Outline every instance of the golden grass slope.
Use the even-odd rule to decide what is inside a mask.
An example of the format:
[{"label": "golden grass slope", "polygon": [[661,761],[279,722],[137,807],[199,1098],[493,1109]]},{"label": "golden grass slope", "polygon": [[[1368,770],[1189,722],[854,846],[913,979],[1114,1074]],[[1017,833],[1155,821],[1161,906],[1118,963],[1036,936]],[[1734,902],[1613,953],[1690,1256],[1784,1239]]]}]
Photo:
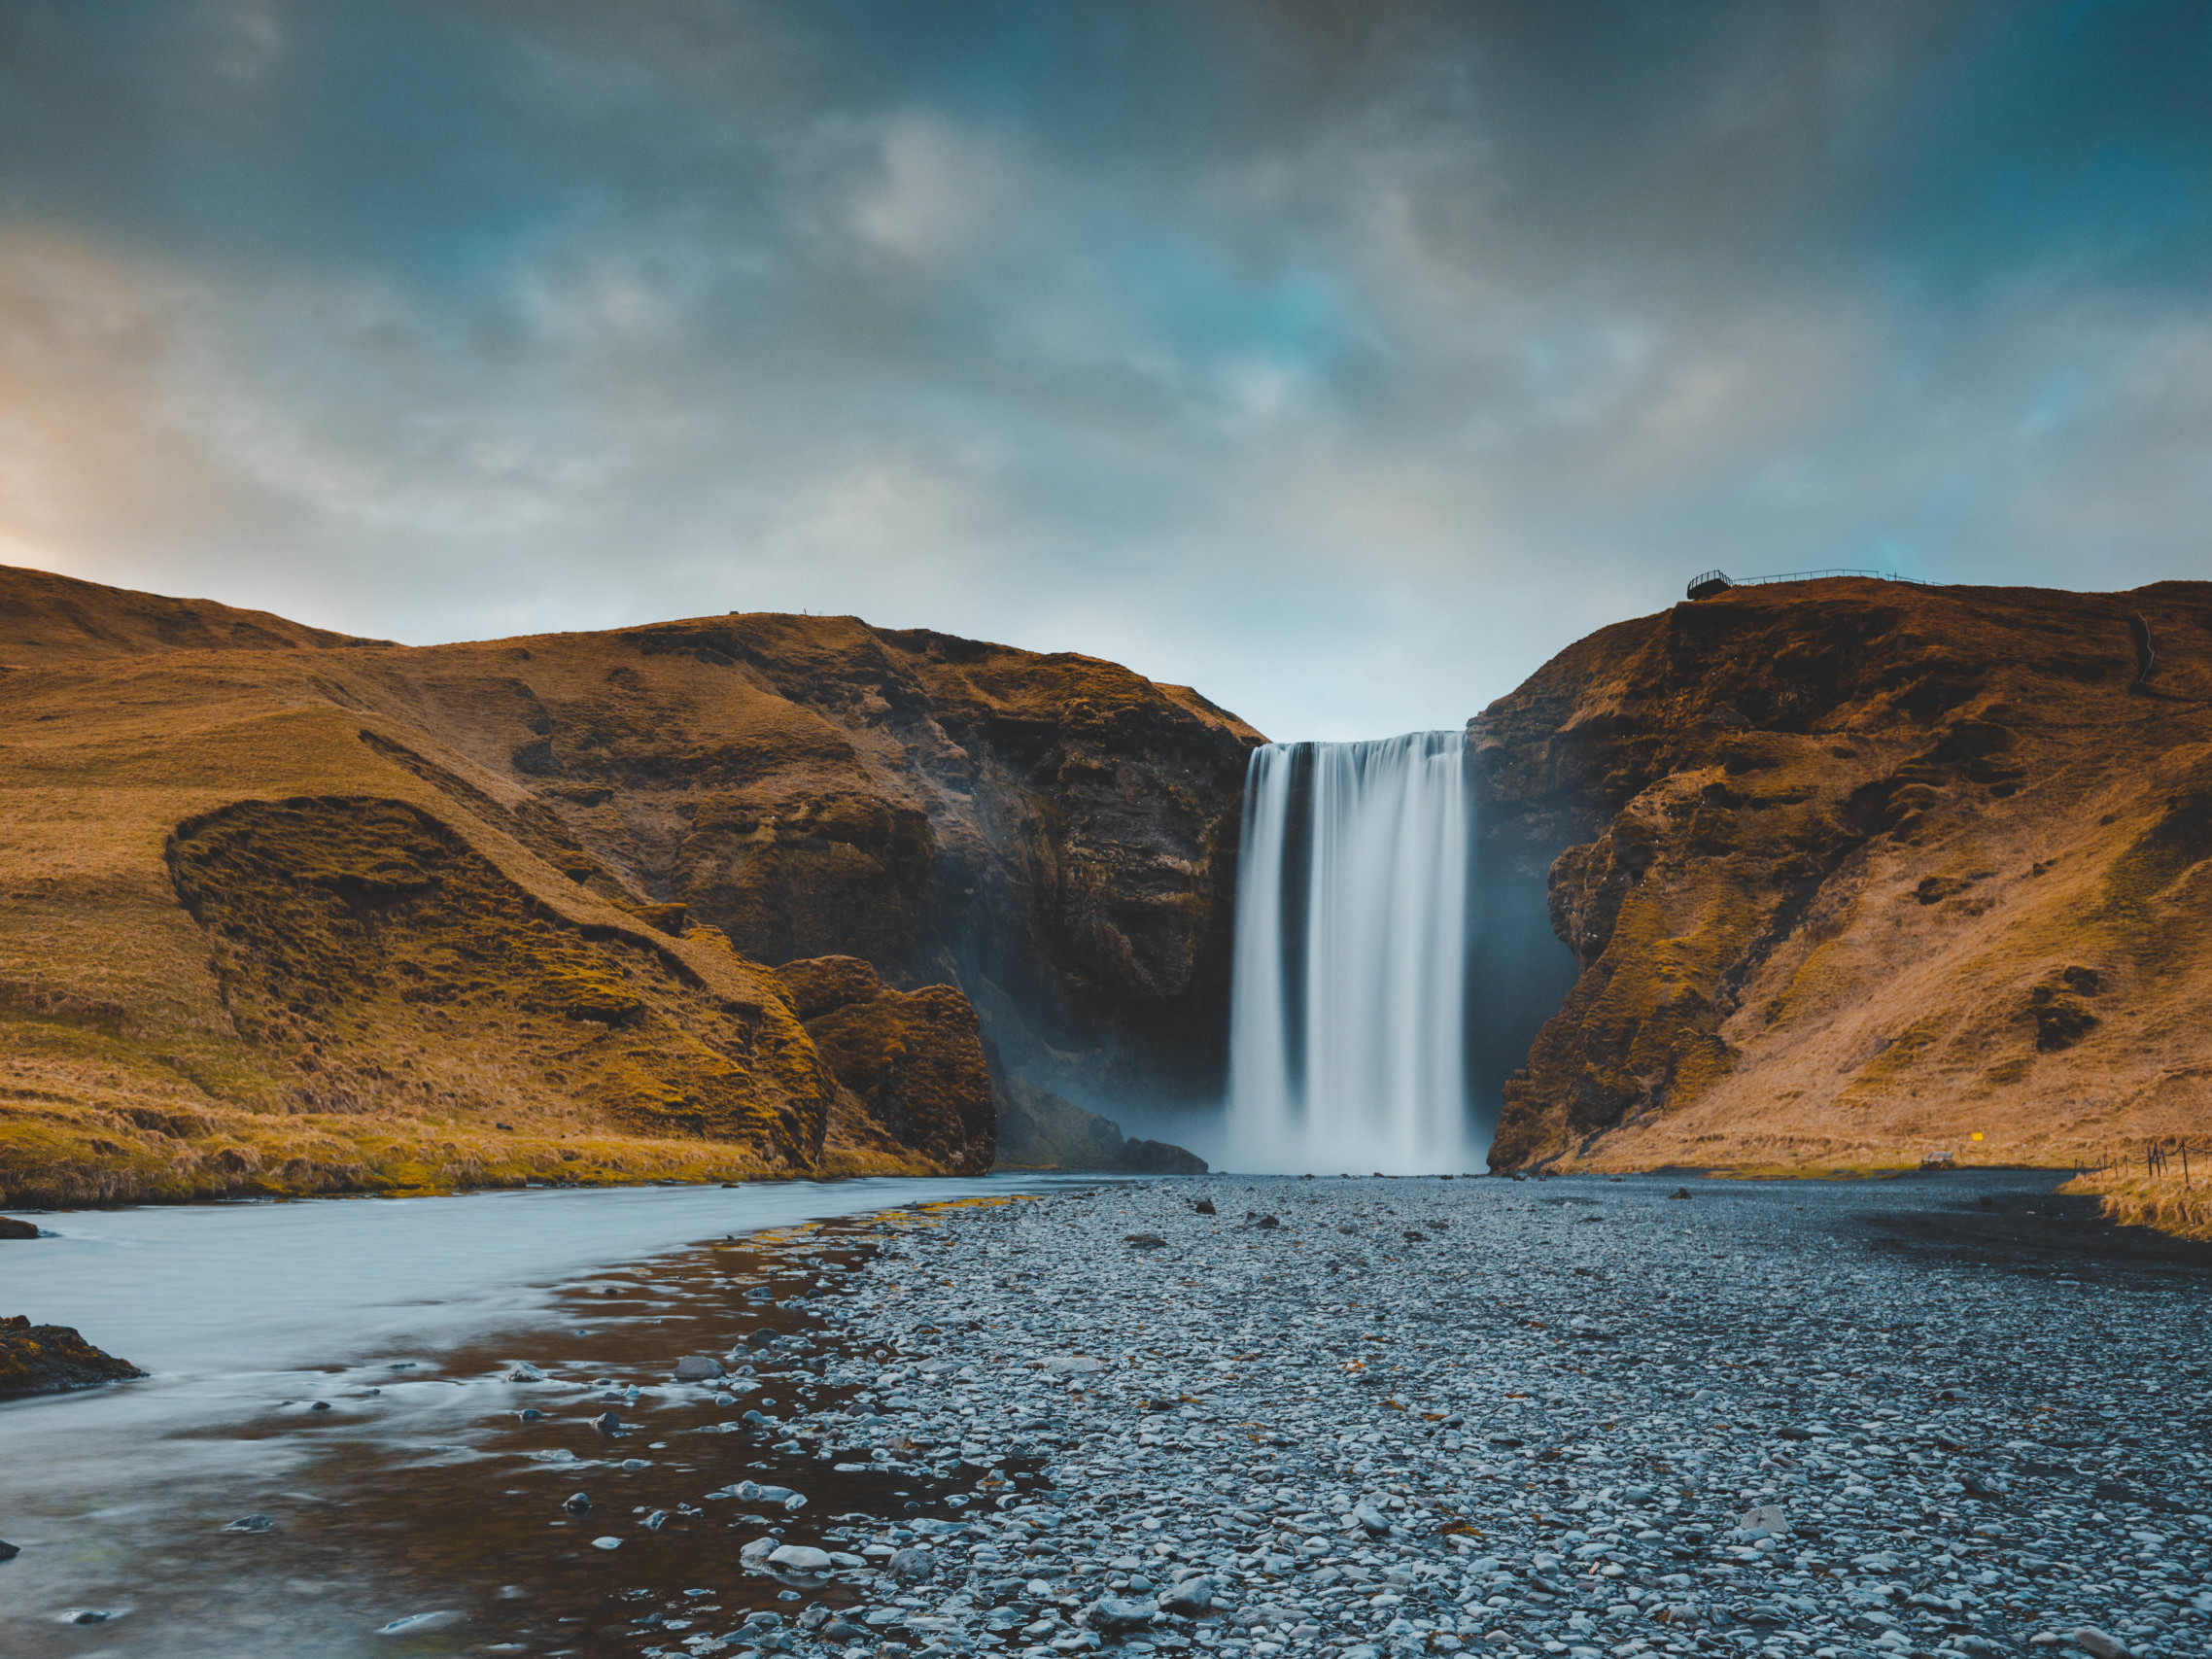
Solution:
[{"label": "golden grass slope", "polygon": [[402,648],[298,641],[241,644],[224,607],[169,649],[126,626],[143,596],[121,595],[104,620],[100,591],[69,583],[67,649],[37,646],[57,579],[7,571],[6,726],[0,747],[0,1192],[19,1204],[506,1183],[787,1174],[813,1169],[836,1085],[773,975],[710,937],[671,938],[643,922],[639,899],[533,807],[527,792],[445,746],[408,718],[404,696],[381,709],[347,687],[390,673]]}]

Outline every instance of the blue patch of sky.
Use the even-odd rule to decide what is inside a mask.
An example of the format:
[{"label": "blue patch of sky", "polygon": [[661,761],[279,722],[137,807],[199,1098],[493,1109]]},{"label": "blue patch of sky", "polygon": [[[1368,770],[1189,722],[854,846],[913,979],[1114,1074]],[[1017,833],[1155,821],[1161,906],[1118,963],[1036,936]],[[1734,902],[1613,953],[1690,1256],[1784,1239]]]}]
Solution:
[{"label": "blue patch of sky", "polygon": [[1987,8],[1941,60],[1920,67],[1884,149],[1866,247],[1920,303],[1979,306],[2033,269],[2052,279],[2129,280],[2157,287],[2197,281],[2212,251],[2212,103],[2205,75],[2212,58],[2212,9],[2200,5],[2086,4]]}]

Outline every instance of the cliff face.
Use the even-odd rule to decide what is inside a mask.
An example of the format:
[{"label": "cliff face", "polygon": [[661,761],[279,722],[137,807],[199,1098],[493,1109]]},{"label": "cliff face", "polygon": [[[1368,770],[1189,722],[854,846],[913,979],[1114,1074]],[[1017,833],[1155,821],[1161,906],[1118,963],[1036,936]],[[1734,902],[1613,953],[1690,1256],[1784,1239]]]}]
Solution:
[{"label": "cliff face", "polygon": [[[1103,664],[813,617],[734,616],[610,633],[413,649],[326,634],[251,612],[0,570],[0,677],[13,716],[0,743],[0,1192],[25,1201],[858,1169],[966,1170],[988,1162],[993,1122],[976,1013],[1013,1069],[1078,1087],[1200,1090],[1220,1068],[1235,818],[1249,730],[1193,695]],[[856,956],[881,983],[836,1008],[802,1013],[809,958]]]},{"label": "cliff face", "polygon": [[1491,869],[1527,874],[1546,865],[1550,923],[1573,954],[1578,977],[1511,1083],[1492,1158],[1495,1166],[1857,1166],[1907,1162],[1939,1149],[1992,1161],[2063,1162],[2107,1141],[2202,1127],[2212,1073],[2212,584],[2163,584],[2119,596],[1829,581],[1738,590],[1593,634],[1470,723]]},{"label": "cliff face", "polygon": [[530,795],[533,809],[622,881],[726,932],[743,954],[771,964],[841,953],[868,960],[894,985],[956,983],[975,1000],[1008,1065],[1076,1091],[1211,1095],[1223,1070],[1235,846],[1245,755],[1260,736],[1186,688],[1161,686],[1095,658],[1027,653],[930,633],[875,630],[853,619],[748,615],[411,653],[403,681],[377,671],[347,682],[388,706],[405,700],[451,749]]}]

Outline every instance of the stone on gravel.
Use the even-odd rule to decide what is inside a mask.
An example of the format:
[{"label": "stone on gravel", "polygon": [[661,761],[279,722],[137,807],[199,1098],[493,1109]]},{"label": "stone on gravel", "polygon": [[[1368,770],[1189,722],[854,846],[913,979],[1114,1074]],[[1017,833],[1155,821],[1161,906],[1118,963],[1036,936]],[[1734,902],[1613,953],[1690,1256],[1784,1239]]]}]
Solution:
[{"label": "stone on gravel", "polygon": [[1739,1526],[1747,1533],[1780,1536],[1791,1531],[1789,1520],[1781,1507],[1775,1504],[1761,1504],[1753,1507],[1740,1517]]},{"label": "stone on gravel", "polygon": [[820,1549],[806,1545],[782,1544],[768,1552],[766,1559],[771,1566],[797,1573],[828,1573],[834,1565],[828,1553]]},{"label": "stone on gravel", "polygon": [[2098,1628],[2086,1626],[2074,1630],[2069,1637],[2072,1642],[2096,1659],[2131,1659],[2129,1647]]},{"label": "stone on gravel", "polygon": [[1171,1587],[1157,1599],[1161,1611],[1196,1618],[1211,1609],[1215,1587],[1207,1576],[1200,1574],[1186,1578]]},{"label": "stone on gravel", "polygon": [[1089,1618],[1093,1629],[1105,1634],[1122,1634],[1149,1628],[1159,1614],[1159,1607],[1150,1600],[1110,1595],[1100,1597],[1089,1609]]}]

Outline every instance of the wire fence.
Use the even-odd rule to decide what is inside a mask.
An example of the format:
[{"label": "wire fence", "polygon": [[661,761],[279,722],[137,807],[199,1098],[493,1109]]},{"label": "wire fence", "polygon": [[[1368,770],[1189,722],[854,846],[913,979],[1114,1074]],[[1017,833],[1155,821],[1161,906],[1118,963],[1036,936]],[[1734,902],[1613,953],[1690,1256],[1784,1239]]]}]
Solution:
[{"label": "wire fence", "polygon": [[2125,1224],[2148,1226],[2187,1237],[2212,1239],[2212,1138],[2194,1135],[2171,1135],[2107,1143],[2094,1150],[2094,1162],[2085,1164],[2074,1190],[2091,1192],[2101,1197],[2107,1217]]},{"label": "wire fence", "polygon": [[2092,1151],[2095,1161],[2079,1164],[2083,1173],[2111,1173],[2134,1175],[2151,1180],[2173,1179],[2187,1188],[2201,1180],[2212,1184],[2212,1136],[2169,1135],[2133,1140],[2117,1140],[2100,1144]]}]

